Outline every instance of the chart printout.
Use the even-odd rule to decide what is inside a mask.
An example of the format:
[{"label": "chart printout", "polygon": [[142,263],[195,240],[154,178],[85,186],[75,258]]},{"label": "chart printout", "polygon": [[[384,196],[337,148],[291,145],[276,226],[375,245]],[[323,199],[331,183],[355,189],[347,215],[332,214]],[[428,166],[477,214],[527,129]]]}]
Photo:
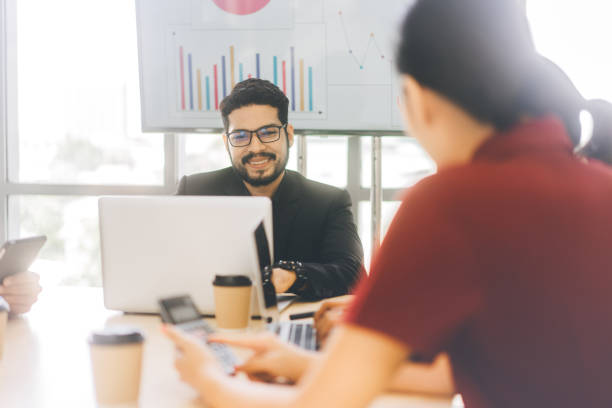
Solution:
[{"label": "chart printout", "polygon": [[144,131],[193,131],[222,128],[219,105],[237,83],[248,78],[263,78],[277,85],[289,98],[289,121],[300,130],[338,131],[349,130],[401,131],[401,121],[398,110],[399,96],[399,83],[394,61],[399,25],[412,0],[387,0],[383,3],[369,0],[137,0],[142,119]]}]

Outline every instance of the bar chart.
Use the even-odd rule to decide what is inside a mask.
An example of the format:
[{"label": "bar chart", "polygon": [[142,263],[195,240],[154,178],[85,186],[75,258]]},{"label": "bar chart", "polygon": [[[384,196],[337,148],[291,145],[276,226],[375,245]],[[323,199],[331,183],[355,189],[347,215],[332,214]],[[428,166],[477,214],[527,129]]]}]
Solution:
[{"label": "bar chart", "polygon": [[[232,42],[231,33],[211,30],[183,29],[174,29],[170,34],[174,51],[173,65],[176,73],[175,79],[177,103],[177,114],[198,115],[218,114],[220,103],[231,91],[236,84],[248,78],[259,78],[268,80],[280,88],[289,99],[289,112],[304,118],[322,118],[325,114],[325,55],[312,42],[304,47],[298,39],[304,36],[295,35],[280,42],[276,34],[273,42],[269,41],[270,32],[264,30],[242,35],[240,41]],[[322,42],[324,34],[322,26],[314,24],[306,27],[310,38],[320,35]],[[226,37],[223,41],[216,41],[213,46],[208,39]],[[253,40],[245,43],[245,37]]]},{"label": "bar chart", "polygon": [[[219,110],[222,102],[237,84],[249,78],[260,78],[272,82],[287,96],[289,103],[289,121],[297,128],[315,131],[350,130],[396,131],[402,129],[402,119],[397,108],[401,86],[394,62],[400,21],[414,0],[385,0],[383,8],[380,1],[364,0],[247,0],[180,0],[182,7],[177,7],[177,0],[138,0],[139,42],[142,116],[143,128],[147,131],[182,131],[204,132],[221,129],[223,124]],[[255,8],[245,10],[247,3]]]}]

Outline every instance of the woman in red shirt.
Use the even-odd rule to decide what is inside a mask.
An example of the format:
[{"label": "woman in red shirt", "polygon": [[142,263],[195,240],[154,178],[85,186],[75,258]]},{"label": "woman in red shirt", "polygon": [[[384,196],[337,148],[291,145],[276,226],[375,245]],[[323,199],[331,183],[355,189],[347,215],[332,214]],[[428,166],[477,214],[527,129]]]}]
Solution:
[{"label": "woman in red shirt", "polygon": [[[428,361],[445,352],[450,358],[456,390],[463,395],[466,407],[612,407],[611,383],[612,305],[612,172],[597,160],[583,161],[573,153],[579,134],[572,127],[580,109],[588,105],[577,95],[566,95],[567,87],[535,51],[524,14],[515,0],[420,0],[410,9],[403,26],[396,64],[402,76],[402,109],[409,135],[414,135],[438,165],[438,172],[409,189],[372,264],[371,278],[361,284],[343,325],[330,337],[322,356],[304,368],[297,387],[247,383],[225,376],[207,349],[172,329],[166,331],[184,353],[175,363],[183,379],[193,385],[211,406],[312,407],[364,407],[387,386],[410,355]],[[594,112],[595,130],[612,136],[612,129],[602,128],[599,114],[611,115],[605,107]]]}]

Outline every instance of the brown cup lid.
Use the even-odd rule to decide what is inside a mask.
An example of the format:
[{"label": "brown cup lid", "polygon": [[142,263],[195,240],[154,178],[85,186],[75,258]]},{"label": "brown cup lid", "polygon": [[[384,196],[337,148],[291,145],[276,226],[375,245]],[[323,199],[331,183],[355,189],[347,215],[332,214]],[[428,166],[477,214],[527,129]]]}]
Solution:
[{"label": "brown cup lid", "polygon": [[144,341],[144,337],[141,331],[133,327],[127,326],[112,326],[104,329],[93,331],[89,338],[89,343],[93,345],[115,345],[137,343],[141,343]]},{"label": "brown cup lid", "polygon": [[251,286],[252,284],[251,280],[248,276],[244,275],[216,275],[213,284],[214,286],[231,287],[240,287]]}]

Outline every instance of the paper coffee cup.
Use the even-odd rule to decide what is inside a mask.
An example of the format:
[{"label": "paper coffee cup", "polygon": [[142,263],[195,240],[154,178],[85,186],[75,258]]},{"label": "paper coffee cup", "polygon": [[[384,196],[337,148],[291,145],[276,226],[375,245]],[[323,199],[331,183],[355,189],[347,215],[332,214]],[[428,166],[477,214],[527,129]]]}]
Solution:
[{"label": "paper coffee cup", "polygon": [[248,276],[242,275],[216,275],[213,282],[215,305],[215,315],[217,327],[224,329],[240,329],[248,327],[252,286],[251,280]]},{"label": "paper coffee cup", "polygon": [[124,404],[137,404],[140,386],[142,357],[144,338],[141,332],[133,328],[117,326],[93,332],[89,339],[91,360],[96,398],[99,405]]},{"label": "paper coffee cup", "polygon": [[8,315],[10,308],[8,304],[4,298],[0,297],[0,361],[3,356],[5,336],[6,328],[8,319]]}]

